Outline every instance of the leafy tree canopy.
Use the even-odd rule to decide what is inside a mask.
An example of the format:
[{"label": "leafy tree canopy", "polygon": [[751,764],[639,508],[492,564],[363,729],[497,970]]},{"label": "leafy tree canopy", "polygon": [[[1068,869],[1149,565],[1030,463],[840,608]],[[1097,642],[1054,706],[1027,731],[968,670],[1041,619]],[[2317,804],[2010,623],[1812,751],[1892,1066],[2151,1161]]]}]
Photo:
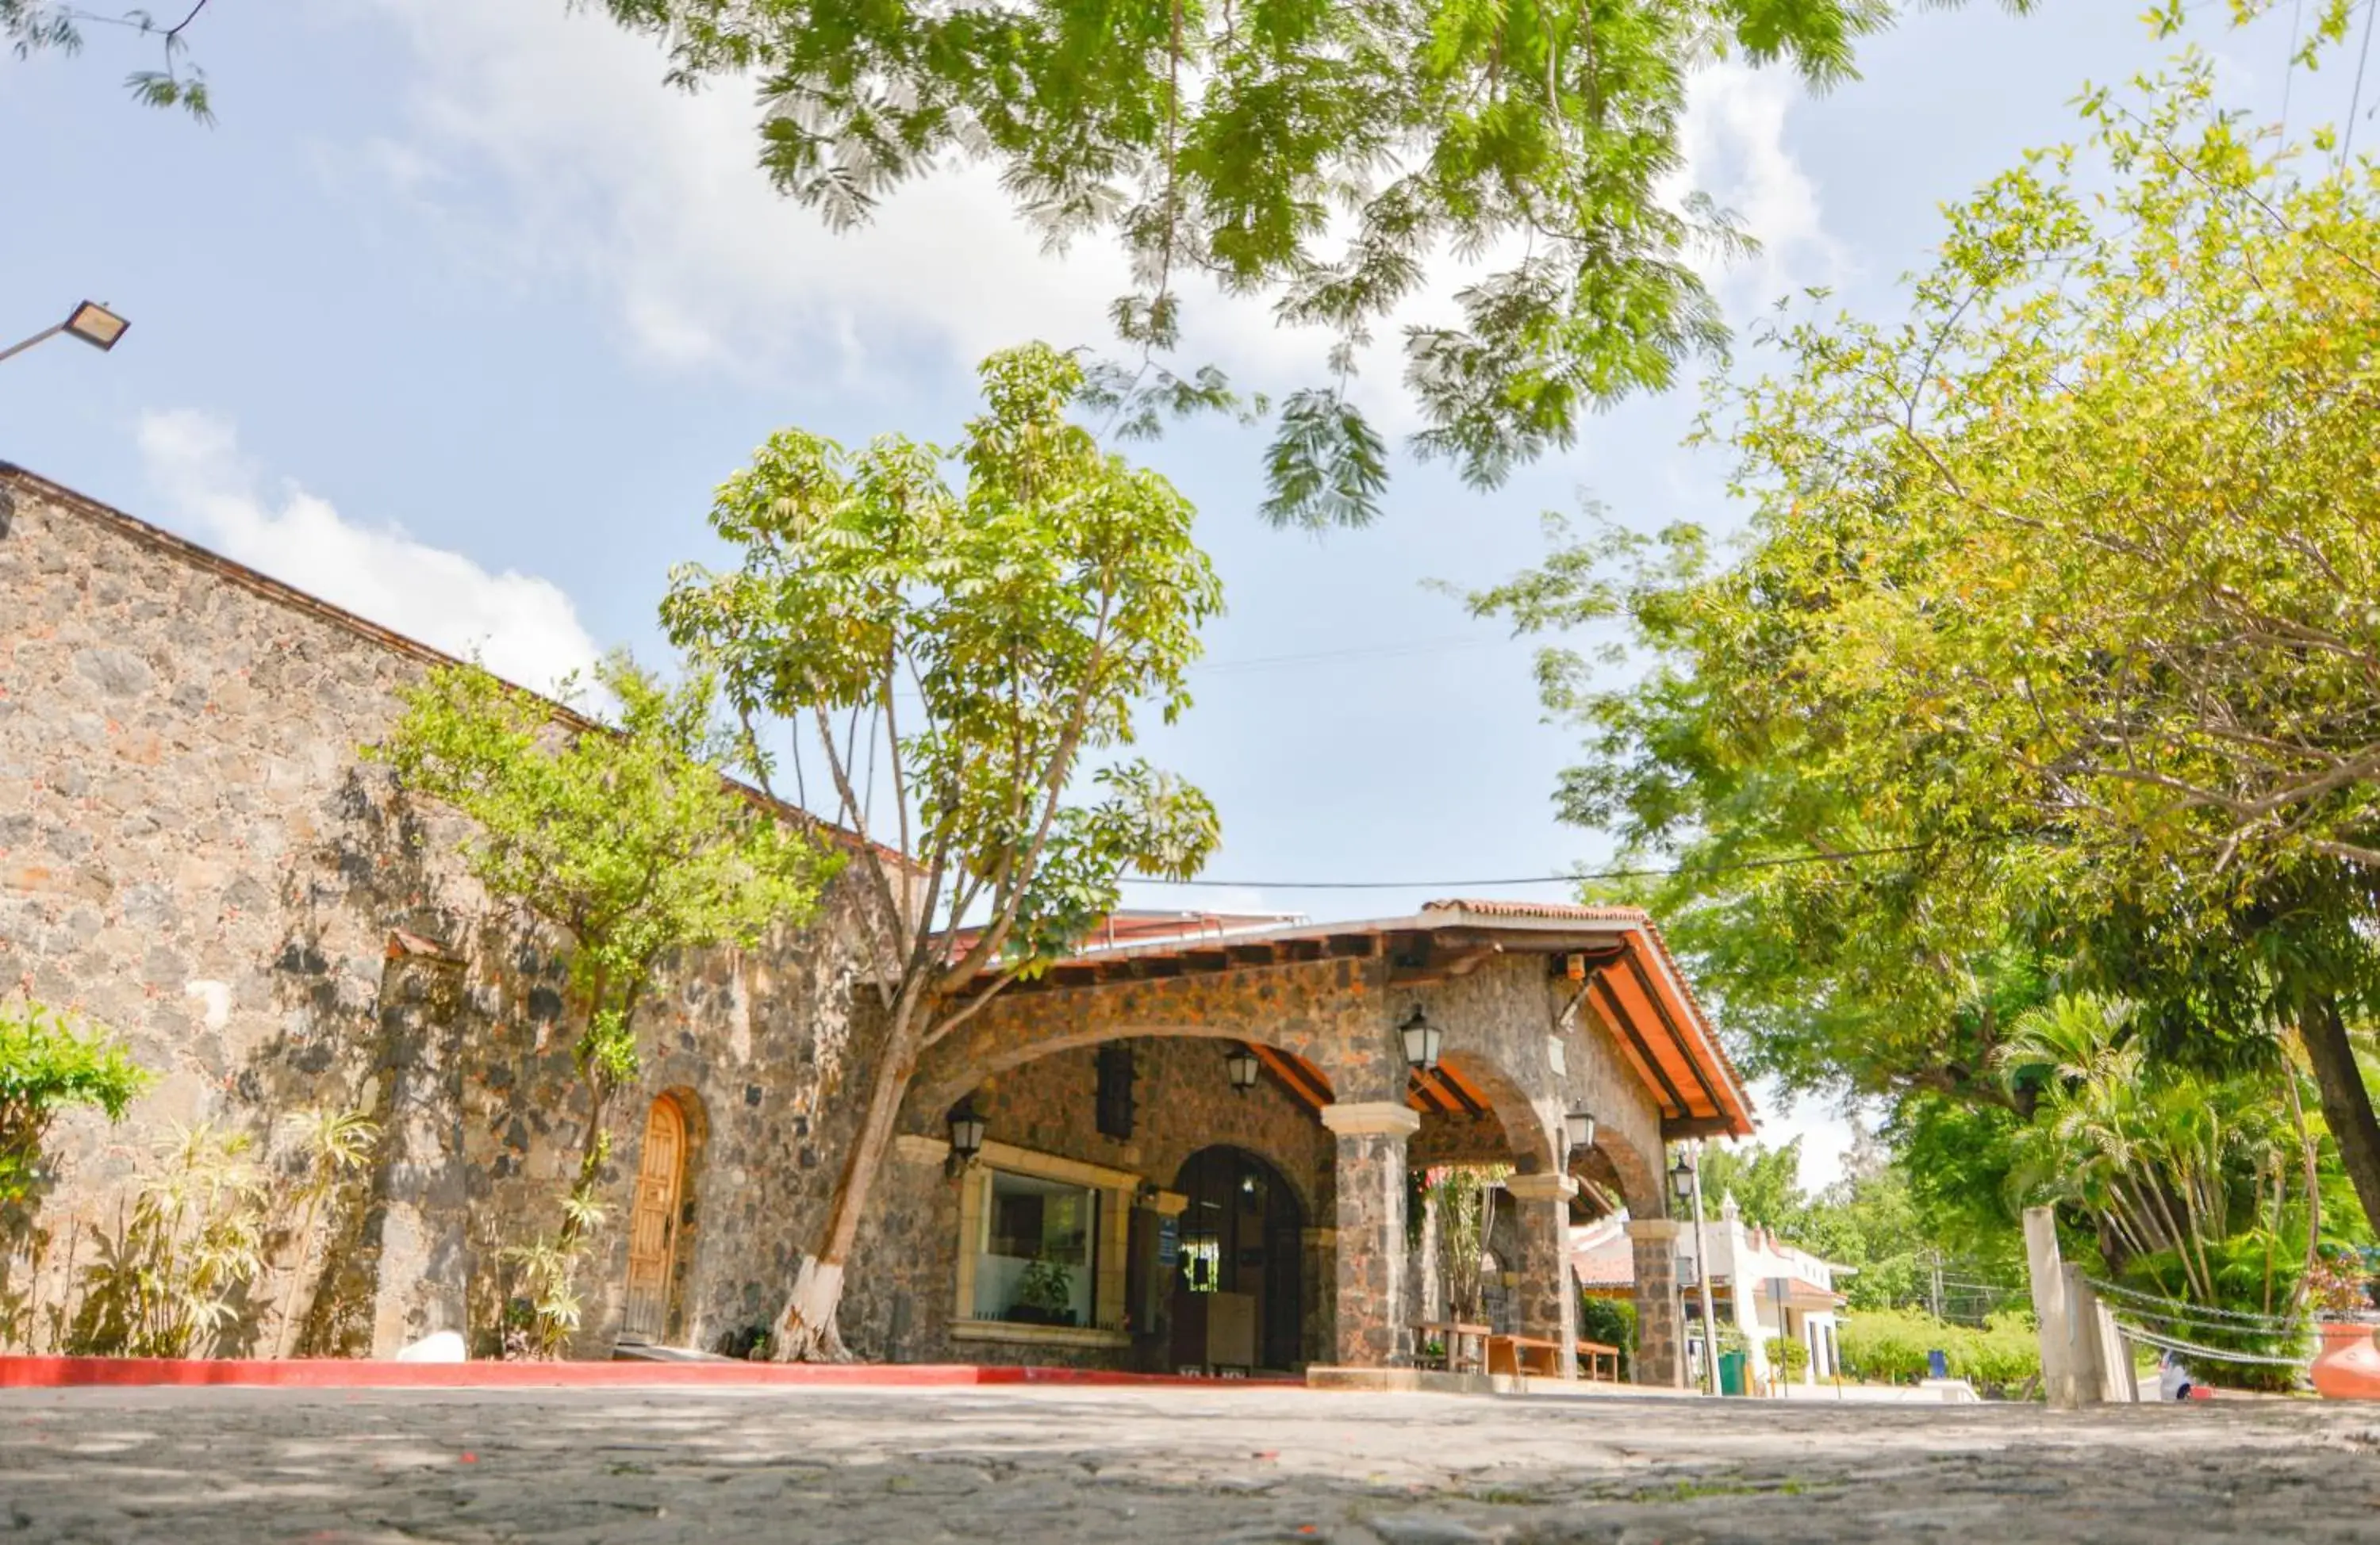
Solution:
[{"label": "leafy tree canopy", "polygon": [[2213,106],[2209,70],[2196,59],[2140,100],[2094,92],[2089,142],[2037,153],[1952,211],[1937,267],[1913,284],[1906,320],[1788,320],[1764,334],[1787,368],[1720,395],[1704,432],[1739,453],[1735,491],[1754,511],[1742,549],[1722,563],[1699,529],[1601,535],[1476,603],[1531,627],[1621,617],[1654,661],[1641,684],[1598,689],[1584,657],[1556,653],[1543,666],[1549,702],[1587,725],[1592,758],[1564,787],[1571,813],[1686,862],[1675,887],[1682,937],[1707,949],[1720,996],[1774,1068],[1984,1101],[2009,1020],[2055,986],[2096,986],[2142,1003],[2143,1029],[2160,1056],[2272,1062],[2276,1026],[2302,1027],[2329,1124],[2369,1212],[2380,1213],[2380,1139],[2344,1027],[2380,980],[2368,927],[2380,878],[2380,730],[2368,684],[2380,666],[2380,512],[2368,507],[2380,443],[2368,362],[2380,327],[2380,183],[2370,163],[2299,157]]},{"label": "leafy tree canopy", "polygon": [[1039,972],[1117,905],[1123,874],[1189,878],[1219,839],[1216,814],[1203,793],[1137,759],[1104,759],[1132,742],[1142,712],[1172,719],[1189,704],[1185,672],[1200,653],[1199,627],[1221,608],[1220,584],[1193,537],[1194,510],[1166,480],[1105,452],[1068,415],[1081,404],[1086,376],[1075,358],[1038,344],[993,356],[981,366],[986,407],[947,450],[886,435],[857,452],[796,429],[777,434],[717,494],[710,523],[741,554],[734,570],[679,569],[662,610],[670,635],[720,672],[756,764],[780,780],[789,761],[797,799],[822,803],[862,841],[855,865],[883,1021],[858,1136],[850,1145],[821,1235],[802,1262],[774,1343],[780,1358],[837,1357],[841,1275],[920,1053],[960,1027],[1014,979]]},{"label": "leafy tree canopy", "polygon": [[1318,330],[1330,340],[1325,379],[1283,401],[1268,457],[1268,520],[1303,526],[1361,525],[1376,517],[1387,477],[1381,438],[1349,398],[1348,383],[1377,329],[1451,260],[1475,266],[1452,324],[1409,327],[1402,340],[1403,381],[1426,421],[1413,446],[1484,489],[1500,485],[1516,465],[1574,444],[1583,418],[1636,391],[1667,389],[1690,359],[1720,352],[1726,330],[1690,261],[1700,249],[1746,246],[1730,217],[1699,196],[1673,201],[1663,184],[1681,169],[1680,125],[1693,72],[1721,55],[1783,66],[1818,88],[1852,76],[1855,43],[1891,20],[1888,0],[1589,0],[1578,5],[1402,0],[1336,6],[1307,0],[1011,0],[975,6],[931,0],[604,0],[620,23],[666,37],[675,81],[750,80],[759,96],[759,159],[780,189],[841,227],[864,222],[886,195],[953,162],[986,161],[1053,248],[1086,235],[1120,241],[1137,277],[1111,312],[1130,361],[1097,371],[1090,384],[1125,433],[1151,434],[1169,413],[1223,406],[1261,414],[1213,369],[1178,366],[1184,279],[1268,299],[1281,325]]}]

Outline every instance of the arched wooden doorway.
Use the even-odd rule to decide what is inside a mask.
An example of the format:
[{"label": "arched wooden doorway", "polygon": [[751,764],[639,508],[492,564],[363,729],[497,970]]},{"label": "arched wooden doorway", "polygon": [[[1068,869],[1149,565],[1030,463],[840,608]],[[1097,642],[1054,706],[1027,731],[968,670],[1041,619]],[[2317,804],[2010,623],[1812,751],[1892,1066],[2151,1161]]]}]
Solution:
[{"label": "arched wooden doorway", "polygon": [[685,1179],[687,1137],[686,1112],[676,1098],[665,1093],[654,1100],[649,1111],[630,1218],[627,1287],[623,1333],[625,1337],[658,1343],[666,1334],[671,1285]]},{"label": "arched wooden doorway", "polygon": [[[1195,1153],[1183,1165],[1172,1188],[1189,1200],[1183,1217],[1174,1317],[1176,1328],[1208,1323],[1208,1306],[1195,1301],[1208,1295],[1232,1295],[1252,1300],[1245,1306],[1253,1332],[1254,1367],[1286,1370],[1301,1363],[1304,1291],[1301,1208],[1291,1186],[1267,1162],[1239,1148],[1218,1144]],[[1177,1349],[1176,1365],[1204,1360]]]}]

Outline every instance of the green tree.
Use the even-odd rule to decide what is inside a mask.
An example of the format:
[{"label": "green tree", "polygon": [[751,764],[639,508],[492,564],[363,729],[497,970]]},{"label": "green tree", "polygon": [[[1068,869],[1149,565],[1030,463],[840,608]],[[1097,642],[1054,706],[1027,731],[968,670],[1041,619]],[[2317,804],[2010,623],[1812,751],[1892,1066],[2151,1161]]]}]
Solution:
[{"label": "green tree", "polygon": [[1086,236],[1115,239],[1132,258],[1135,285],[1111,310],[1129,358],[1094,381],[1124,431],[1148,434],[1175,411],[1243,405],[1218,371],[1178,364],[1185,279],[1269,300],[1276,321],[1329,338],[1325,379],[1285,398],[1267,461],[1269,521],[1313,527],[1369,522],[1387,477],[1381,438],[1351,400],[1348,386],[1377,328],[1451,264],[1477,268],[1457,296],[1459,322],[1403,330],[1402,380],[1425,423],[1413,449],[1451,462],[1475,488],[1498,487],[1514,466],[1573,445],[1582,419],[1634,391],[1667,389],[1689,359],[1719,354],[1726,337],[1717,307],[1690,265],[1699,250],[1747,247],[1732,219],[1699,195],[1677,201],[1663,185],[1683,166],[1679,136],[1690,78],[1718,55],[1790,67],[1813,89],[1850,78],[1855,44],[1892,18],[1883,0],[1594,0],[1566,6],[1418,0],[1328,6],[1308,0],[1146,0],[957,6],[895,0],[604,0],[621,24],[665,37],[675,83],[751,82],[759,96],[759,158],[779,188],[840,228],[865,222],[885,195],[956,162],[987,162],[1053,248]]},{"label": "green tree", "polygon": [[65,1016],[27,998],[0,1002],[0,1222],[12,1222],[15,1211],[31,1196],[40,1180],[42,1143],[58,1112],[73,1106],[95,1107],[112,1121],[117,1121],[152,1079],[105,1031],[81,1029]]},{"label": "green tree", "polygon": [[[599,665],[594,680],[617,706],[612,725],[568,721],[551,703],[509,686],[475,666],[437,667],[405,694],[405,714],[368,755],[391,766],[404,791],[453,806],[474,824],[463,851],[470,872],[500,900],[519,906],[569,935],[568,987],[586,1025],[573,1050],[587,1104],[578,1173],[553,1249],[566,1261],[601,1216],[594,1197],[610,1148],[608,1102],[639,1069],[636,1014],[666,960],[680,951],[716,946],[752,947],[771,926],[804,923],[834,863],[815,843],[723,776],[744,742],[718,721],[715,679],[700,670],[671,688],[619,654]],[[551,1351],[566,1327],[557,1316],[541,1339]]]},{"label": "green tree", "polygon": [[203,71],[190,60],[187,33],[206,9],[211,0],[192,0],[187,8],[163,19],[144,10],[128,10],[112,15],[37,0],[0,0],[0,42],[22,61],[39,53],[77,54],[83,48],[85,30],[94,26],[125,30],[159,48],[159,67],[132,71],[124,83],[137,103],[154,107],[180,109],[200,123],[211,124],[214,117]]},{"label": "green tree", "polygon": [[1136,760],[1089,767],[1095,754],[1130,743],[1145,705],[1171,722],[1188,702],[1184,673],[1199,654],[1198,626],[1220,609],[1220,585],[1192,537],[1193,509],[1164,479],[1107,453],[1066,416],[1084,387],[1075,360],[1038,344],[993,356],[980,369],[987,404],[953,450],[965,484],[945,481],[946,452],[889,435],[856,453],[800,430],[779,432],[717,493],[710,524],[743,557],[735,571],[678,570],[662,610],[669,634],[719,671],[760,766],[760,719],[789,728],[796,791],[807,801],[806,753],[824,773],[826,803],[861,841],[854,864],[882,1020],[864,1108],[815,1246],[802,1261],[774,1339],[779,1358],[841,1358],[835,1318],[845,1264],[919,1056],[982,1008],[1009,981],[1038,971],[1116,905],[1125,871],[1184,879],[1201,867],[1219,833],[1204,795]]},{"label": "green tree", "polygon": [[[2380,1216],[2380,1129],[2352,1056],[2347,1020],[2370,1008],[2380,960],[2365,921],[2380,902],[2380,730],[2368,683],[2380,666],[2380,527],[2368,473],[2380,446],[2365,351],[2380,326],[2380,187],[2368,162],[2301,173],[2291,152],[2214,109],[2205,66],[2193,60],[2143,101],[2092,95],[2089,142],[2038,153],[1951,211],[1940,257],[1899,321],[1791,320],[1767,334],[1786,368],[1721,397],[1706,432],[1734,446],[1754,521],[1742,553],[1719,566],[1696,530],[1587,542],[1482,602],[1526,623],[1623,616],[1660,662],[1641,686],[1599,693],[1555,661],[1549,678],[1595,732],[1596,760],[1572,780],[1575,808],[1686,859],[1689,926],[1728,938],[1716,961],[1786,1007],[1785,952],[1812,945],[1815,1064],[1984,1102],[2011,1015],[2039,1004],[2051,977],[2136,1000],[2150,1054],[2237,1067],[2274,1059],[2276,1031],[2301,1032],[2328,1125],[2368,1214]],[[1782,1015],[1755,1025],[1770,1056],[1791,1067],[1798,1029]],[[2023,1113],[2028,1084],[1998,1096]]]},{"label": "green tree", "polygon": [[1810,1204],[1800,1185],[1801,1139],[1797,1137],[1775,1148],[1754,1141],[1738,1147],[1706,1147],[1701,1159],[1703,1190],[1713,1206],[1721,1206],[1731,1196],[1744,1223],[1798,1237]]}]

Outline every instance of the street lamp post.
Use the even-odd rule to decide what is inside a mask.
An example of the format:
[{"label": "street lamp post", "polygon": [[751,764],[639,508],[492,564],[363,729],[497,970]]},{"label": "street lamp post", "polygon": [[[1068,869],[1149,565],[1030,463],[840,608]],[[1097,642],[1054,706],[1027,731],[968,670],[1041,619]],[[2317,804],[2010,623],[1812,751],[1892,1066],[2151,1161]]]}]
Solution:
[{"label": "street lamp post", "polygon": [[128,321],[100,304],[85,301],[77,307],[67,319],[0,351],[0,362],[61,333],[72,335],[105,352],[112,349],[128,327]]},{"label": "street lamp post", "polygon": [[1681,1200],[1691,1203],[1705,1356],[1704,1364],[1706,1392],[1716,1396],[1719,1392],[1718,1363],[1718,1349],[1699,1165],[1700,1144],[1698,1141],[1690,1147],[1682,1145],[1679,1161],[1672,1172],[1673,1188]]}]

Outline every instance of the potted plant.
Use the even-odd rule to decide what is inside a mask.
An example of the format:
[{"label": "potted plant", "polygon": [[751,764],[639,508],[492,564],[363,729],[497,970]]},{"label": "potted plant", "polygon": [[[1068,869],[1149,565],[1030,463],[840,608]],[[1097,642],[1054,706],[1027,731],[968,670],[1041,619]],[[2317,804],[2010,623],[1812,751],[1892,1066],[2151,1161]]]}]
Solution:
[{"label": "potted plant", "polygon": [[1034,1258],[1027,1265],[1018,1287],[1018,1300],[1008,1311],[1008,1319],[1016,1322],[1072,1327],[1075,1319],[1072,1309],[1073,1283],[1070,1270],[1045,1252]]},{"label": "potted plant", "polygon": [[2308,1273],[2308,1298],[2321,1316],[2317,1326],[2322,1346],[2309,1371],[2313,1384],[2324,1397],[2334,1399],[2380,1399],[2380,1348],[2374,1345],[2374,1323],[2370,1315],[2372,1279],[2359,1256],[2346,1251],[2336,1257],[2318,1257]]}]

